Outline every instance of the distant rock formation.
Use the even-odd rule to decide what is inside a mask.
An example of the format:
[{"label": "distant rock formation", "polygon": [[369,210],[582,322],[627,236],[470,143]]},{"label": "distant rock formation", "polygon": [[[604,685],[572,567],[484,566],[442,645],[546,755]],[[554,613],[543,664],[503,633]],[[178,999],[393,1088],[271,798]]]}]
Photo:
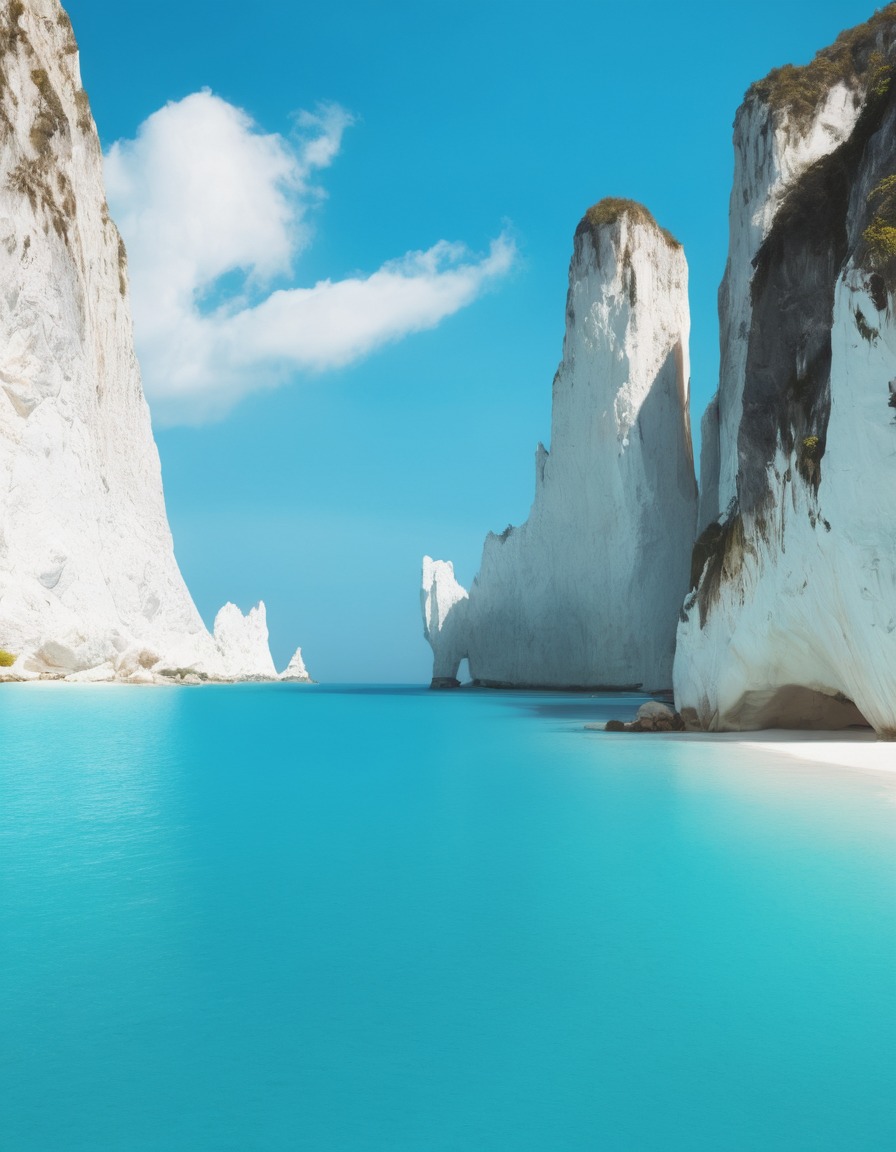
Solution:
[{"label": "distant rock formation", "polygon": [[674,678],[676,704],[688,722],[711,730],[809,726],[827,728],[867,721],[882,735],[896,736],[896,322],[896,84],[893,77],[896,4],[888,4],[867,23],[844,34],[805,68],[780,68],[750,89],[735,121],[735,172],[730,211],[730,253],[720,294],[721,358],[720,388],[703,421],[700,536],[695,550],[691,591],[679,629]]},{"label": "distant rock formation", "polygon": [[697,503],[688,412],[689,377],[687,267],[682,248],[640,204],[610,198],[590,208],[576,230],[569,278],[563,358],[553,384],[551,452],[539,445],[536,454],[536,492],[528,522],[486,539],[480,571],[467,597],[448,563],[424,559],[422,597],[425,634],[434,653],[433,686],[455,684],[460,660],[468,658],[471,677],[483,686],[636,687],[659,689],[670,687],[676,620],[687,585]]},{"label": "distant rock formation", "polygon": [[213,633],[226,674],[232,679],[277,679],[277,673],[270,653],[265,605],[261,603],[244,616],[234,604],[228,602],[220,610],[215,619]]},{"label": "distant rock formation", "polygon": [[425,637],[433,649],[434,660],[432,680],[432,687],[445,688],[458,686],[457,674],[460,664],[467,652],[466,613],[469,600],[468,594],[456,580],[452,563],[443,561],[435,561],[426,555],[423,560],[421,599]]},{"label": "distant rock formation", "polygon": [[311,679],[306,669],[302,655],[302,648],[297,648],[290,661],[286,669],[280,674],[279,679],[286,682],[290,681],[297,682],[310,683]]},{"label": "distant rock formation", "polygon": [[277,676],[269,654],[263,605],[244,619],[229,605],[223,637],[208,635],[176,564],[164,503],[159,461],[133,347],[125,247],[106,208],[100,144],[80,77],[77,47],[68,16],[56,0],[5,0],[0,11],[0,280],[5,288],[0,298],[0,647],[17,658],[4,677],[48,676],[86,680],[123,679],[138,682]]}]

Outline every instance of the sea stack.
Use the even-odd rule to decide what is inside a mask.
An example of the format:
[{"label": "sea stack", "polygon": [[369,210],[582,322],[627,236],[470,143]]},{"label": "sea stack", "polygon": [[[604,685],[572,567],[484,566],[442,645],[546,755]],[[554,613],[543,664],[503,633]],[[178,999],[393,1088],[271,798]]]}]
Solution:
[{"label": "sea stack", "polygon": [[692,586],[680,625],[674,675],[676,704],[690,724],[712,730],[772,727],[834,727],[866,722],[882,735],[896,737],[896,260],[896,84],[893,77],[896,4],[887,5],[865,24],[844,34],[805,68],[779,68],[749,90],[734,122],[735,171],[730,214],[730,253],[720,293],[721,367],[719,390],[703,422],[700,537],[694,555]]},{"label": "sea stack", "polygon": [[467,596],[448,563],[424,559],[422,599],[425,633],[434,653],[433,686],[455,684],[460,661],[467,657],[472,680],[485,686],[573,688],[620,687],[669,688],[671,680],[676,621],[687,586],[697,504],[688,410],[689,379],[687,265],[681,245],[639,203],[607,198],[589,209],[576,229],[569,278],[563,358],[553,383],[551,449],[536,448],[535,497],[527,523],[486,538],[480,570]]},{"label": "sea stack", "polygon": [[16,663],[3,673],[14,678],[45,676],[88,679],[175,680],[273,674],[263,613],[251,623],[255,645],[227,646],[239,630],[231,626],[217,643],[205,628],[177,567],[165,509],[159,461],[133,347],[125,247],[107,210],[100,143],[80,77],[78,51],[69,18],[56,0],[6,0],[0,14],[0,277],[5,288],[0,298],[0,646]]}]

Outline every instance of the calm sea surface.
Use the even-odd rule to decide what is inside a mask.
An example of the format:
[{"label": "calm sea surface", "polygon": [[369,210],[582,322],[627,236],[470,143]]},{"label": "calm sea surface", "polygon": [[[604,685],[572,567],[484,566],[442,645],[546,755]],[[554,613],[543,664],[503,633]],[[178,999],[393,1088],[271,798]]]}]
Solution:
[{"label": "calm sea surface", "polygon": [[633,713],[638,699],[276,685],[159,690],[48,685],[0,688],[0,1148],[14,1152],[195,1152],[309,1150],[316,1152],[892,1152],[896,1146],[896,806],[892,784],[873,774],[828,772],[727,747],[583,732],[583,721]]}]

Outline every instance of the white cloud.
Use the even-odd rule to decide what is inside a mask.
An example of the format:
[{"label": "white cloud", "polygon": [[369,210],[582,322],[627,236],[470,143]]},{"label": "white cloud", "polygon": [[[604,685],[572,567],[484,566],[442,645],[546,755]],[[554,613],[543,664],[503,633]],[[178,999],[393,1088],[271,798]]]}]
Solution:
[{"label": "white cloud", "polygon": [[[157,422],[198,422],[223,415],[245,394],[277,384],[296,371],[320,371],[352,362],[387,342],[432,326],[476,299],[488,285],[510,269],[516,252],[505,235],[492,242],[488,255],[476,258],[462,245],[440,241],[424,252],[411,252],[367,276],[270,291],[267,287],[275,276],[291,278],[294,259],[310,239],[305,214],[324,194],[312,181],[315,173],[333,163],[352,117],[336,105],[298,114],[296,141],[262,133],[247,114],[206,90],[160,109],[141,125],[134,140],[116,142],[106,155],[105,175],[110,206],[127,245],[136,336],[146,390]],[[235,289],[226,292],[220,278],[239,272]]]}]

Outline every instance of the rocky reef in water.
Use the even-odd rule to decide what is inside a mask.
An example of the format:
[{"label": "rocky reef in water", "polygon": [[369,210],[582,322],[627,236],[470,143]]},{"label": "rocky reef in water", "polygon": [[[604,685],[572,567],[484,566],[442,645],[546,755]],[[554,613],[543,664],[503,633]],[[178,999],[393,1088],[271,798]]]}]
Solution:
[{"label": "rocky reef in water", "polygon": [[778,69],[750,89],[734,121],[735,173],[730,206],[730,252],[720,295],[721,361],[720,388],[703,421],[700,529],[689,593],[678,630],[674,683],[676,704],[689,724],[714,731],[776,727],[838,727],[867,722],[880,734],[896,738],[896,263],[896,4],[889,4],[865,24],[845,33],[806,67]]},{"label": "rocky reef in water", "polygon": [[536,495],[527,522],[486,539],[480,570],[468,594],[456,581],[451,563],[424,558],[422,600],[425,634],[434,652],[433,686],[455,685],[460,661],[466,657],[473,680],[487,686],[574,688],[639,686],[657,690],[670,687],[677,615],[688,585],[697,503],[688,411],[689,376],[687,266],[681,246],[640,204],[608,198],[589,209],[576,230],[569,277],[563,358],[554,380],[550,453],[539,444],[535,462]]},{"label": "rocky reef in water", "polygon": [[[106,208],[100,143],[80,77],[78,51],[69,18],[56,0],[6,0],[0,12],[0,275],[5,289],[0,297],[0,644],[4,677],[153,682],[278,678],[270,655],[263,603],[245,617],[231,604],[221,610],[212,636],[205,628],[178,569],[165,509],[159,460],[134,352],[125,247]],[[287,671],[291,679],[307,678],[299,653]]]}]

